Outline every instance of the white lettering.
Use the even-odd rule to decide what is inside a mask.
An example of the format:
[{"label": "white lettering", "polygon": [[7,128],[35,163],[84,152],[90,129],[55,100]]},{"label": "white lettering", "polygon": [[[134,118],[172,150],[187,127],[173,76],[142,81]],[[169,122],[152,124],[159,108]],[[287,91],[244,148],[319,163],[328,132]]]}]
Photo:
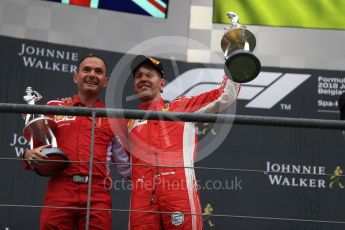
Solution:
[{"label": "white lettering", "polygon": [[300,182],[300,186],[303,187],[308,187],[307,183],[307,179],[302,179],[301,177]]},{"label": "white lettering", "polygon": [[73,61],[78,61],[78,53],[72,52],[71,59]]},{"label": "white lettering", "polygon": [[49,57],[54,58],[55,52],[55,51],[51,49],[47,49],[46,52],[46,57]]},{"label": "white lettering", "polygon": [[68,72],[68,65],[67,64],[63,64],[62,67],[62,72]]},{"label": "white lettering", "polygon": [[293,177],[294,178],[284,177],[281,175],[268,175],[271,185],[284,186],[290,187],[288,186],[296,187],[300,187],[319,188],[326,188],[325,183],[325,181],[320,179],[319,179],[297,178]]},{"label": "white lettering", "polygon": [[64,54],[65,52],[64,51],[60,51],[58,50],[56,54],[56,58],[60,59],[64,59]]},{"label": "white lettering", "polygon": [[42,48],[37,47],[36,50],[36,55],[39,56],[44,56],[44,52],[45,50],[46,49]]},{"label": "white lettering", "polygon": [[289,173],[290,171],[290,165],[286,164],[282,164],[281,169],[281,171],[285,173]]},{"label": "white lettering", "polygon": [[71,65],[70,68],[71,68],[70,72],[73,73],[75,73],[77,68],[77,66],[75,65]]},{"label": "white lettering", "polygon": [[41,60],[36,57],[43,57],[59,59],[63,60],[78,61],[78,53],[61,50],[50,49],[42,47],[28,46],[23,42],[17,55],[23,57],[23,62],[25,67],[49,70],[67,72],[74,73],[78,67],[76,65],[72,65],[67,63],[53,62],[46,60]]},{"label": "white lettering", "polygon": [[18,54],[19,56],[23,56],[25,54],[30,55],[34,55],[43,57],[54,58],[65,60],[78,61],[78,53],[74,52],[65,51],[61,50],[57,50],[40,47],[28,46],[25,45],[27,44],[22,43],[20,51]]},{"label": "white lettering", "polygon": [[278,164],[273,164],[271,167],[272,172],[280,172],[280,165]]},{"label": "white lettering", "polygon": [[274,175],[269,175],[269,178],[272,185],[276,185],[274,184],[279,185],[280,185],[280,183],[282,176]]},{"label": "white lettering", "polygon": [[296,179],[294,178],[292,178],[292,183],[290,184],[294,187],[300,186],[296,183]]},{"label": "white lettering", "polygon": [[15,132],[13,135],[13,140],[11,144],[10,142],[10,146],[15,146],[17,143],[21,145],[25,145],[29,143],[28,142],[24,137],[25,136],[18,136]]},{"label": "white lettering", "polygon": [[29,142],[23,137],[25,136],[20,136],[18,139],[18,143],[22,145],[25,145]]},{"label": "white lettering", "polygon": [[325,167],[323,166],[315,166],[301,165],[281,164],[276,163],[266,162],[266,173],[269,172],[274,172],[278,173],[279,172],[284,173],[303,174],[319,174],[324,175],[325,173]]},{"label": "white lettering", "polygon": [[326,167],[323,166],[319,167],[319,174],[320,174],[324,175],[325,173],[325,168]]},{"label": "white lettering", "polygon": [[22,44],[21,48],[22,46],[21,52],[18,53],[19,56],[22,56],[24,54],[25,50],[25,45],[23,42]]},{"label": "white lettering", "polygon": [[49,70],[67,72],[73,73],[76,71],[77,67],[76,65],[71,65],[64,63],[60,63],[54,62],[50,63],[49,61],[44,61],[36,59],[37,58],[27,57],[23,56],[23,59],[25,67],[29,67],[34,68]]},{"label": "white lettering", "polygon": [[300,166],[296,165],[292,165],[292,173],[301,173]]},{"label": "white lettering", "polygon": [[270,171],[270,162],[268,162],[270,161],[266,162],[266,172],[265,173],[271,172]]},{"label": "white lettering", "polygon": [[30,47],[26,47],[26,53],[30,55],[33,55],[35,52],[35,48],[32,46],[28,46]]},{"label": "white lettering", "polygon": [[17,135],[15,132],[13,135],[13,142],[9,144],[11,145],[9,146],[14,146],[16,143],[17,139]]},{"label": "white lettering", "polygon": [[49,62],[46,61],[45,64],[45,70],[51,70],[51,65],[50,67]]},{"label": "white lettering", "polygon": [[283,180],[282,185],[285,186],[290,186],[290,183],[287,177],[286,176]]},{"label": "white lettering", "polygon": [[321,188],[325,188],[326,187],[325,184],[325,180],[320,180],[322,179],[318,180],[318,187]]},{"label": "white lettering", "polygon": [[22,157],[24,152],[24,148],[19,147],[15,147],[15,149],[17,157]]},{"label": "white lettering", "polygon": [[23,59],[25,67],[27,67],[29,65],[31,67],[33,67],[35,62],[36,62],[36,58],[27,57],[23,56]]},{"label": "white lettering", "polygon": [[43,66],[43,64],[41,60],[38,60],[35,66],[35,68],[44,69]]},{"label": "white lettering", "polygon": [[59,68],[60,64],[61,63],[58,63],[54,62],[53,64],[53,68],[51,68],[55,71],[60,71],[60,66]]}]

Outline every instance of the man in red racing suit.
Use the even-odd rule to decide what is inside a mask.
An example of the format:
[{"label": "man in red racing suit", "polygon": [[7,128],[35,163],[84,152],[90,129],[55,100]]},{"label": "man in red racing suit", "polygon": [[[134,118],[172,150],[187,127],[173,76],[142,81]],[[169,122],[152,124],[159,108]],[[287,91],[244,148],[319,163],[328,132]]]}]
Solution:
[{"label": "man in red racing suit", "polygon": [[[92,118],[83,116],[70,116],[57,115],[51,116],[57,124],[57,130],[55,134],[57,141],[57,145],[64,153],[70,161],[66,169],[50,177],[46,191],[41,214],[40,227],[41,230],[57,229],[63,230],[80,229],[85,229],[87,212],[89,173],[90,150],[91,148],[91,140]],[[111,180],[107,163],[115,156],[115,161],[119,162],[115,154],[127,155],[119,142],[114,135],[107,118],[97,117],[95,121],[94,144],[94,151],[92,178],[89,229],[110,230],[112,226],[112,216],[111,209],[112,205],[109,188],[112,181]],[[103,102],[99,99],[99,95],[102,89],[106,87],[108,80],[105,63],[101,58],[91,55],[81,60],[76,73],[73,78],[78,87],[78,96],[74,97],[72,103],[57,101],[50,101],[47,105],[56,106],[103,108],[105,108]],[[28,165],[34,168],[48,157],[40,152],[40,147],[32,150],[26,150],[24,156]],[[117,151],[111,154],[109,146],[111,146]],[[122,165],[122,172],[129,174],[124,171],[126,167]]]},{"label": "man in red racing suit", "polygon": [[[132,167],[132,175],[131,208],[129,228],[132,230],[143,229],[155,230],[166,229],[173,229],[198,230],[202,229],[202,215],[196,183],[195,173],[193,167],[197,149],[196,123],[175,121],[143,120],[129,120],[127,124],[128,132],[128,146],[131,157]],[[153,58],[149,58],[141,55],[136,57],[132,64],[134,79],[134,86],[136,93],[143,103],[139,106],[141,110],[180,112],[211,113],[219,111],[231,105],[236,99],[239,91],[240,85],[231,81],[225,75],[221,87],[197,96],[179,98],[169,103],[164,103],[161,97],[161,91],[164,86],[164,74],[163,69],[159,61]]]}]

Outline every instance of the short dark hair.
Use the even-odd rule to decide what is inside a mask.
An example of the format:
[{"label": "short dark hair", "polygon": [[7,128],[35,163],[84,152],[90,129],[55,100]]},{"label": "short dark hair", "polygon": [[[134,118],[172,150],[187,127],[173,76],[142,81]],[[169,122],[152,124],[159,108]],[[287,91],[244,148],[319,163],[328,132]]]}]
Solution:
[{"label": "short dark hair", "polygon": [[85,56],[78,62],[76,71],[79,72],[79,69],[81,64],[85,59],[90,58],[97,58],[101,60],[104,64],[106,68],[106,76],[108,76],[108,68],[106,62],[105,63],[104,59],[97,55],[91,53]]}]

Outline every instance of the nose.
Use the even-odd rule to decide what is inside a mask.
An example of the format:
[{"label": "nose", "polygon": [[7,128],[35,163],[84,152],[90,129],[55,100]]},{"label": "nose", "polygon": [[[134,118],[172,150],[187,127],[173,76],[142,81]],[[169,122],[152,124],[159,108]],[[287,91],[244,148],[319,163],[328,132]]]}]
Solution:
[{"label": "nose", "polygon": [[89,74],[89,77],[95,78],[96,76],[96,71],[95,70],[91,70]]},{"label": "nose", "polygon": [[148,82],[147,81],[148,78],[144,75],[142,75],[139,80],[140,83],[144,82]]}]

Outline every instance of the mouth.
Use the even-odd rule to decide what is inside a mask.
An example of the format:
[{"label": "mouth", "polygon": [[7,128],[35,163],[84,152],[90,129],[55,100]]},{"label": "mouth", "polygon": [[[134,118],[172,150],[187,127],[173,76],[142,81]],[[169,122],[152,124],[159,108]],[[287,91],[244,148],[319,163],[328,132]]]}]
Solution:
[{"label": "mouth", "polygon": [[140,85],[139,84],[138,89],[147,89],[151,87],[148,85]]},{"label": "mouth", "polygon": [[92,80],[85,80],[84,83],[86,83],[88,85],[93,85],[97,86],[98,85],[98,81]]}]

